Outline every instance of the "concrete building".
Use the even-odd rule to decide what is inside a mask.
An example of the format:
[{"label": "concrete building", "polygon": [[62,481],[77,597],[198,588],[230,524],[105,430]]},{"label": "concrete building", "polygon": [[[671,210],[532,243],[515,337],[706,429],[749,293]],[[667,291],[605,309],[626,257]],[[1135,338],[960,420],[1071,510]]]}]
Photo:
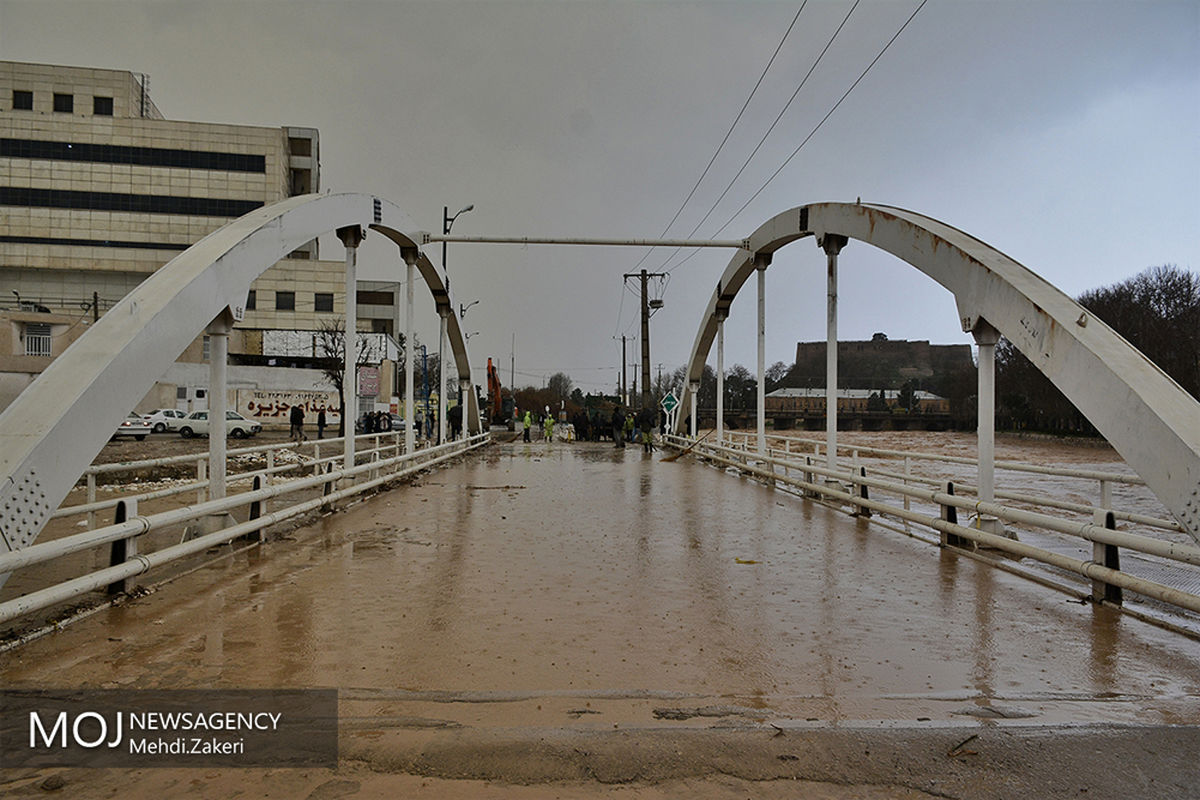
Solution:
[{"label": "concrete building", "polygon": [[[125,71],[0,61],[0,292],[0,366],[0,408],[4,407],[85,329],[88,324],[177,254],[214,230],[256,208],[291,196],[320,191],[319,135],[315,128],[247,126],[166,119],[149,95],[149,77]],[[280,378],[305,391],[326,388],[318,370],[290,371],[290,377],[262,375],[276,356],[295,367],[283,352],[272,352],[273,331],[315,332],[344,318],[343,261],[320,262],[316,239],[279,262],[256,281],[248,297],[246,314],[230,341],[230,388],[279,387]],[[360,284],[359,330],[394,335],[397,293],[393,284]],[[176,385],[165,379],[146,399],[146,406],[205,407],[203,385]],[[179,357],[181,363],[200,363],[208,357],[201,337]]]}]

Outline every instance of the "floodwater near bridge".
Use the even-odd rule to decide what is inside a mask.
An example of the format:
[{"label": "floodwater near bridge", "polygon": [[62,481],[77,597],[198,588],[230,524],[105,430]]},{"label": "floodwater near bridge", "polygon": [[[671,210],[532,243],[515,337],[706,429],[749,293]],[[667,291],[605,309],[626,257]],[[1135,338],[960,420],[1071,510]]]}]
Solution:
[{"label": "floodwater near bridge", "polygon": [[687,458],[674,462],[605,444],[514,442],[494,446],[408,485],[320,519],[311,527],[183,577],[151,596],[111,609],[0,656],[0,683],[7,687],[236,688],[334,687],[340,691],[341,753],[377,767],[480,778],[518,767],[412,767],[438,742],[532,731],[577,735],[738,731],[805,736],[818,731],[950,729],[949,739],[1028,726],[1194,726],[1200,723],[1200,644],[1105,608],[1079,604],[1034,583]]}]

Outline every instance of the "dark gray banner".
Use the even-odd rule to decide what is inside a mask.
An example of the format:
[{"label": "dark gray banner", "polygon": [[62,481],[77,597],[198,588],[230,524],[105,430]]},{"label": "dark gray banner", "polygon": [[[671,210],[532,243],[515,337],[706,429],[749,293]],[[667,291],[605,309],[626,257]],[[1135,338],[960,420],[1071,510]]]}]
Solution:
[{"label": "dark gray banner", "polygon": [[78,767],[335,767],[337,762],[337,690],[237,690],[0,690],[0,768],[57,766]]}]

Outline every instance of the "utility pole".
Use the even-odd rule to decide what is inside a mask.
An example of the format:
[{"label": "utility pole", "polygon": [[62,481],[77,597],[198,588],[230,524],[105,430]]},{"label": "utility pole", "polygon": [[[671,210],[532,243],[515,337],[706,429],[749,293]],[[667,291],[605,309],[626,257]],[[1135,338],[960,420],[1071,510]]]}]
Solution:
[{"label": "utility pole", "polygon": [[[666,273],[650,273],[644,269],[637,273],[629,273],[622,276],[626,280],[636,277],[640,279],[641,299],[641,366],[642,388],[639,404],[640,408],[648,408],[652,405],[650,371],[650,345],[649,328],[650,306],[648,295],[648,283],[650,278],[666,278]],[[656,301],[660,307],[662,301]]]},{"label": "utility pole", "polygon": [[627,385],[626,374],[626,363],[627,359],[626,352],[626,335],[622,334],[622,357],[621,378],[620,391],[622,404],[627,404],[628,397],[626,389]]}]

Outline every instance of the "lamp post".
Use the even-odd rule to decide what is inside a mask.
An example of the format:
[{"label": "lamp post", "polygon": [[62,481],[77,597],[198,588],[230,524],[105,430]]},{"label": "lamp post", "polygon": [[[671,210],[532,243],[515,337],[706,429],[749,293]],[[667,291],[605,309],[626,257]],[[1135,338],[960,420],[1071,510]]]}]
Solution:
[{"label": "lamp post", "polygon": [[[444,206],[443,235],[449,235],[453,224],[457,217],[474,209],[473,203],[461,209],[452,216],[449,213],[448,206]],[[442,255],[443,270],[447,270],[447,243],[443,240],[442,247],[443,252]]]},{"label": "lamp post", "polygon": [[430,395],[429,384],[428,355],[426,345],[422,344],[420,348],[422,356],[423,380],[424,399],[423,430],[423,435],[427,440],[431,434],[430,413]]}]

